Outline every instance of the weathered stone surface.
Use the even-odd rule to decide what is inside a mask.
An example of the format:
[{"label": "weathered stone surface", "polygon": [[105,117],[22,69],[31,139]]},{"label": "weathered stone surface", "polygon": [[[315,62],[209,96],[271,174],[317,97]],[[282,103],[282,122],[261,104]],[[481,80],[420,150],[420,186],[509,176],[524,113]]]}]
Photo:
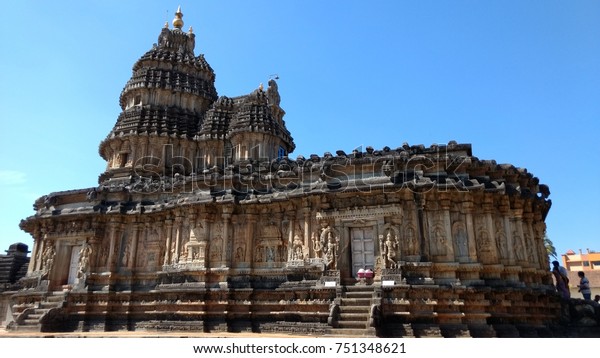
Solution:
[{"label": "weathered stone surface", "polygon": [[[294,333],[399,336],[471,337],[541,335],[539,328],[559,322],[561,306],[554,293],[543,241],[544,221],[550,207],[549,190],[526,170],[474,157],[470,144],[403,145],[395,149],[356,148],[349,156],[343,150],[291,160],[287,155],[296,147],[285,125],[276,81],[240,97],[216,96],[213,72],[203,56],[194,56],[194,33],[183,33],[180,27],[162,29],[157,45],[135,63],[132,77],[121,94],[122,113],[98,151],[108,164],[96,187],[48,194],[35,202],[35,213],[20,225],[35,238],[27,276],[21,281],[22,289],[11,296],[15,329],[40,314],[39,330],[116,330],[289,331]],[[373,277],[358,278],[360,268],[373,273]]]}]

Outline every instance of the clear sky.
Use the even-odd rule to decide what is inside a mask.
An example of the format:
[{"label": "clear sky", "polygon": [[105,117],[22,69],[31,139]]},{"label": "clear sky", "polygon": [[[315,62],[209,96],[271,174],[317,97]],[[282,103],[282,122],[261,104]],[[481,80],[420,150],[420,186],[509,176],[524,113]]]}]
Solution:
[{"label": "clear sky", "polygon": [[429,145],[453,140],[472,144],[474,156],[526,168],[550,187],[553,204],[547,219],[548,235],[559,251],[584,249],[600,250],[599,229],[594,226],[600,222],[600,148],[596,142],[600,129],[600,1],[351,1],[347,0],[249,1],[127,1],[107,0],[85,1],[38,1],[22,0],[3,3],[4,20],[0,21],[0,125],[0,251],[19,241],[32,245],[32,239],[18,228],[19,220],[33,214],[33,200],[50,192],[93,187],[106,164],[98,154],[98,144],[111,130],[120,112],[118,98],[136,60],[151,48],[166,20],[170,21],[179,4],[184,14],[184,30],[193,25],[196,36],[196,54],[203,53],[215,72],[218,95],[236,96],[249,93],[277,73],[286,123],[298,147],[291,157],[366,146],[396,148],[404,143]]}]

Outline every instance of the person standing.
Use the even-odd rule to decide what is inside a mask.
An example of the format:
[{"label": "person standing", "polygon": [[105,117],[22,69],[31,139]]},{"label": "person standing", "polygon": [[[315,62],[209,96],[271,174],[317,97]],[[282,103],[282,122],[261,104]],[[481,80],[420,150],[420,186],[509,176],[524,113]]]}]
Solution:
[{"label": "person standing", "polygon": [[560,293],[563,299],[570,299],[570,291],[568,286],[569,282],[568,276],[565,268],[560,266],[557,260],[552,262],[553,267],[552,272],[555,278],[557,291]]},{"label": "person standing", "polygon": [[585,277],[585,273],[582,271],[578,271],[578,275],[580,279],[580,284],[578,285],[579,289],[578,291],[582,293],[584,299],[587,300],[591,300],[591,291],[589,282],[588,278]]}]

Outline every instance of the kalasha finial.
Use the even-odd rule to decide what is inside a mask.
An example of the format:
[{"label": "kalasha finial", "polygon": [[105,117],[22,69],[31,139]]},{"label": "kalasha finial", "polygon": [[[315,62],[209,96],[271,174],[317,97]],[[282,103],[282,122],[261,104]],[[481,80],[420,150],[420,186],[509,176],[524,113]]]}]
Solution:
[{"label": "kalasha finial", "polygon": [[193,33],[193,29],[192,26],[190,26],[188,32],[188,33],[192,34]]},{"label": "kalasha finial", "polygon": [[260,83],[258,89],[261,91],[263,91],[264,88],[263,83]]},{"label": "kalasha finial", "polygon": [[181,7],[179,6],[175,14],[175,18],[173,19],[172,23],[175,28],[180,29],[182,28],[184,23],[182,19],[183,15],[183,14],[181,11]]}]

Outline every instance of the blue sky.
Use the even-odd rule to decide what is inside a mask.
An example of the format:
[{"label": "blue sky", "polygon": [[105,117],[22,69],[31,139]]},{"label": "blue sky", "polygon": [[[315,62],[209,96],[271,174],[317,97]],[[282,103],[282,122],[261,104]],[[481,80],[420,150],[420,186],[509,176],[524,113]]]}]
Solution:
[{"label": "blue sky", "polygon": [[561,254],[569,249],[600,250],[599,230],[592,226],[600,221],[600,189],[595,180],[600,177],[600,148],[596,142],[600,129],[600,1],[325,1],[319,0],[285,1],[41,1],[24,0],[4,3],[5,18],[0,23],[0,105],[2,109],[0,139],[0,251],[18,240],[31,245],[32,239],[18,228],[19,220],[33,214],[32,204],[36,198],[51,192],[95,186],[106,165],[98,154],[98,144],[110,131],[120,112],[118,98],[136,60],[154,44],[165,21],[171,20],[178,4],[183,8],[185,29],[192,25],[196,36],[196,54],[203,53],[215,71],[218,95],[234,96],[248,93],[277,73],[286,123],[298,145],[292,157],[365,146],[398,148],[402,143],[431,145],[452,140],[473,145],[473,156],[526,168],[550,188],[553,205],[547,220],[548,234]]}]

